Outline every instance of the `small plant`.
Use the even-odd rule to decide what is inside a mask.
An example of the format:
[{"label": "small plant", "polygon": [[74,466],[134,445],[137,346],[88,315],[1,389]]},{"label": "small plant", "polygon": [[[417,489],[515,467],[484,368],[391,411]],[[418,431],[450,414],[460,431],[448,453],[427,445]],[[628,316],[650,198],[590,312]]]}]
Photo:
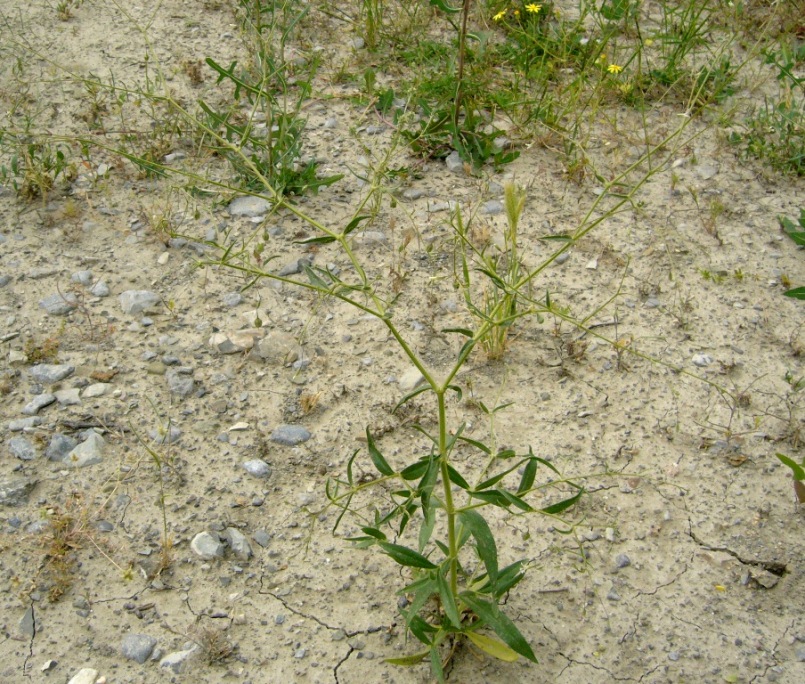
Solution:
[{"label": "small plant", "polygon": [[57,359],[60,343],[58,337],[50,336],[39,342],[32,338],[27,339],[24,344],[23,350],[29,363],[33,365],[41,363],[52,363]]},{"label": "small plant", "polygon": [[15,149],[8,164],[0,166],[0,182],[11,186],[20,198],[27,200],[41,198],[43,203],[47,200],[48,195],[54,188],[58,180],[70,181],[76,176],[76,166],[69,158],[69,149],[64,146],[47,141],[25,141],[19,138],[8,141],[4,140],[4,134],[0,130],[0,147],[9,143]]},{"label": "small plant", "polygon": [[[797,225],[791,219],[779,215],[778,220],[783,231],[800,247],[805,246],[805,209],[801,209]],[[786,291],[783,295],[798,299],[805,300],[805,287],[801,286]]]},{"label": "small plant", "polygon": [[72,16],[73,10],[79,9],[85,0],[60,0],[56,7],[57,16],[63,21],[68,21]]},{"label": "small plant", "polygon": [[210,665],[224,662],[234,655],[236,651],[236,647],[232,645],[225,633],[219,628],[208,626],[197,626],[191,630],[189,635],[196,644],[200,647],[206,661]]},{"label": "small plant", "polygon": [[805,458],[799,463],[784,454],[778,453],[775,455],[783,464],[790,468],[792,475],[794,492],[798,503],[805,503]]}]

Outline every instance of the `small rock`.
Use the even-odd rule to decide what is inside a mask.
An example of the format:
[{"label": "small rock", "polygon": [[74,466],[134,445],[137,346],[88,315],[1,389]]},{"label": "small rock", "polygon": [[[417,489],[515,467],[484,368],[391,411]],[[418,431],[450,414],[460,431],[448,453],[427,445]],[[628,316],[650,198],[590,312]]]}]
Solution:
[{"label": "small rock", "polygon": [[420,189],[410,188],[405,190],[402,194],[403,198],[410,201],[416,200],[422,198],[425,194],[424,190]]},{"label": "small rock", "polygon": [[102,455],[105,442],[101,435],[93,431],[89,433],[85,440],[72,449],[64,460],[67,465],[76,468],[82,468],[102,462]]},{"label": "small rock", "polygon": [[106,297],[110,295],[110,289],[104,280],[100,280],[91,287],[89,291],[93,296],[101,298]]},{"label": "small rock", "polygon": [[49,461],[63,461],[71,451],[78,446],[78,442],[71,437],[64,435],[57,431],[50,439],[50,443],[45,453],[45,455]]},{"label": "small rock", "polygon": [[356,37],[349,41],[350,46],[355,49],[360,49],[364,48],[365,44],[365,40],[361,37]]},{"label": "small rock", "polygon": [[668,655],[668,659],[674,662],[678,661],[680,657],[680,653],[677,651],[670,651]]},{"label": "small rock", "polygon": [[252,536],[253,540],[261,547],[265,548],[269,545],[271,537],[265,530],[257,530]]},{"label": "small rock", "polygon": [[22,635],[32,637],[35,635],[35,626],[33,606],[29,606],[19,621],[18,625],[19,631]]},{"label": "small rock", "polygon": [[311,438],[311,434],[307,429],[302,426],[294,425],[279,425],[272,433],[271,440],[277,443],[288,446],[293,446],[307,441]]},{"label": "small rock", "polygon": [[96,684],[99,674],[97,670],[90,668],[82,668],[69,680],[68,684]]},{"label": "small rock", "polygon": [[713,363],[713,358],[706,354],[700,353],[696,353],[692,358],[692,363],[698,367],[705,367]]},{"label": "small rock", "polygon": [[77,299],[75,295],[71,293],[55,293],[44,298],[39,302],[39,306],[45,310],[49,315],[66,315],[75,309],[77,305]]},{"label": "small rock", "polygon": [[587,262],[588,263],[584,266],[588,270],[597,270],[598,266],[598,262],[597,258],[594,258]]},{"label": "small rock", "polygon": [[445,159],[445,163],[449,171],[454,174],[463,175],[464,173],[464,163],[457,150],[453,150]]},{"label": "small rock", "polygon": [[501,214],[504,210],[503,204],[498,200],[491,200],[484,203],[482,207],[483,213],[490,215],[496,215]]},{"label": "small rock", "polygon": [[4,287],[12,281],[12,277],[9,275],[5,274],[1,276],[0,277],[0,288]]},{"label": "small rock", "polygon": [[75,367],[64,364],[38,364],[31,367],[29,372],[34,380],[39,383],[47,385],[56,383],[75,373]]},{"label": "small rock", "polygon": [[80,395],[80,388],[69,388],[71,389],[58,390],[54,392],[55,397],[59,404],[63,406],[72,406],[81,404]]},{"label": "small rock", "polygon": [[93,383],[85,388],[82,393],[83,398],[88,399],[101,397],[107,393],[109,385],[105,383]]},{"label": "small rock", "polygon": [[237,216],[254,217],[263,216],[269,212],[271,208],[271,203],[267,200],[262,198],[250,196],[243,196],[234,199],[228,206],[228,211],[231,216]]},{"label": "small rock", "polygon": [[358,239],[359,243],[364,246],[380,246],[388,244],[388,239],[384,232],[372,230],[364,230],[360,235]]},{"label": "small rock", "polygon": [[167,382],[171,393],[182,397],[186,397],[192,393],[195,387],[194,379],[189,375],[181,372],[181,369],[170,368],[166,373]]},{"label": "small rock", "polygon": [[52,404],[56,401],[56,395],[48,393],[44,393],[34,397],[22,410],[21,412],[26,415],[35,415],[43,408]]},{"label": "small rock", "polygon": [[617,591],[613,588],[608,592],[607,597],[607,599],[611,601],[619,601],[622,599],[621,598]]},{"label": "small rock", "polygon": [[90,285],[93,279],[93,275],[91,271],[87,270],[83,270],[72,274],[71,281],[78,283],[86,287]]},{"label": "small rock", "polygon": [[34,447],[25,437],[16,437],[10,439],[8,442],[8,449],[12,456],[24,461],[29,461],[35,459],[37,455],[36,449]]},{"label": "small rock", "polygon": [[222,302],[226,307],[231,308],[235,307],[239,305],[243,302],[243,296],[238,292],[231,292],[223,295]]},{"label": "small rock", "polygon": [[223,354],[231,354],[240,353],[252,349],[255,344],[255,341],[260,339],[265,335],[265,331],[261,329],[245,329],[237,331],[225,333],[225,332],[214,333],[209,339],[209,345],[217,352]]},{"label": "small rock", "polygon": [[714,163],[702,163],[696,166],[696,171],[700,178],[704,180],[708,180],[713,177],[718,173],[719,169],[718,164]]},{"label": "small rock", "polygon": [[25,503],[29,494],[35,486],[38,481],[26,478],[21,478],[5,479],[0,479],[0,506],[17,506]]},{"label": "small rock", "polygon": [[261,478],[266,478],[270,476],[271,472],[270,466],[262,459],[254,459],[245,462],[242,464],[245,470],[254,477]]},{"label": "small rock", "polygon": [[253,554],[251,547],[245,535],[235,528],[229,527],[223,531],[223,536],[232,551],[239,560],[245,561],[249,559]]},{"label": "small rock", "polygon": [[559,265],[563,264],[569,260],[570,256],[570,251],[565,251],[557,256],[557,257],[554,261],[555,264]]},{"label": "small rock", "polygon": [[205,531],[198,534],[194,537],[191,543],[191,548],[195,554],[203,560],[211,560],[224,557],[224,547],[217,536]]},{"label": "small rock", "polygon": [[156,638],[143,634],[128,634],[123,637],[121,648],[121,652],[124,657],[140,664],[144,664],[151,654],[157,642]]},{"label": "small rock", "polygon": [[18,432],[28,430],[40,425],[42,423],[42,419],[37,416],[33,416],[25,418],[13,420],[8,423],[8,429],[12,432]]},{"label": "small rock", "polygon": [[257,343],[257,353],[263,359],[271,363],[284,365],[294,363],[299,357],[299,346],[294,337],[286,333],[276,331],[272,331]]},{"label": "small rock", "polygon": [[424,377],[417,367],[409,369],[403,373],[399,380],[399,388],[405,392],[412,391],[424,381]]},{"label": "small rock", "polygon": [[617,569],[621,569],[627,567],[631,565],[631,561],[629,557],[625,554],[618,554],[615,560],[615,564]]},{"label": "small rock", "polygon": [[169,669],[177,674],[181,673],[187,660],[193,656],[199,649],[198,645],[193,645],[183,650],[170,653],[160,660],[160,667]]},{"label": "small rock", "polygon": [[141,313],[161,302],[161,297],[155,292],[143,290],[129,290],[122,293],[119,298],[123,312],[129,314],[134,314]]},{"label": "small rock", "polygon": [[168,425],[166,426],[161,426],[156,429],[151,429],[148,433],[150,438],[155,442],[162,445],[177,443],[183,434],[179,428],[173,425]]},{"label": "small rock", "polygon": [[46,672],[54,670],[57,667],[58,663],[56,660],[51,659],[44,662],[40,669],[42,672]]}]

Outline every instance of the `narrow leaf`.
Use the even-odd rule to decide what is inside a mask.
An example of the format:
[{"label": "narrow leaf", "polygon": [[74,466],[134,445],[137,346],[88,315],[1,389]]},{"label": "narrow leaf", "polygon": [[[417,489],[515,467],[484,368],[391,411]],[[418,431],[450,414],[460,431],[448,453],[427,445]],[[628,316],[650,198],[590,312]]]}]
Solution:
[{"label": "narrow leaf", "polygon": [[783,293],[785,296],[801,300],[805,300],[805,287],[799,287],[787,291]]},{"label": "narrow leaf", "polygon": [[467,632],[466,636],[472,643],[486,653],[496,658],[505,662],[515,662],[519,657],[516,652],[497,639],[475,632]]},{"label": "narrow leaf", "polygon": [[356,227],[360,224],[360,222],[368,218],[368,215],[360,215],[353,218],[345,228],[343,233],[345,236],[349,234],[354,231]]},{"label": "narrow leaf", "polygon": [[361,527],[361,530],[366,534],[379,540],[386,541],[387,537],[383,532],[375,528],[369,527]]},{"label": "narrow leaf", "polygon": [[459,511],[459,518],[461,522],[470,532],[475,540],[478,554],[484,564],[491,581],[496,583],[498,572],[498,561],[496,544],[489,525],[480,513],[473,509]]},{"label": "narrow leaf", "polygon": [[574,496],[542,509],[541,512],[554,515],[560,513],[574,505],[582,496],[585,490],[581,487],[579,487],[579,491]]},{"label": "narrow leaf", "polygon": [[536,663],[537,659],[530,646],[513,622],[503,613],[499,609],[497,605],[486,601],[469,592],[461,594],[461,598],[485,624],[492,628],[503,641],[516,652],[526,658]]},{"label": "narrow leaf", "polygon": [[447,389],[454,391],[457,395],[457,401],[461,401],[463,395],[460,387],[456,385],[447,385]]},{"label": "narrow leaf", "polygon": [[437,567],[425,557],[419,553],[407,547],[387,542],[379,542],[379,546],[396,562],[401,565],[409,567],[416,567],[426,569],[433,569]]},{"label": "narrow leaf", "polygon": [[778,453],[776,455],[780,461],[791,469],[795,480],[801,481],[805,480],[805,470],[802,465],[798,464],[788,456]]},{"label": "narrow leaf", "polygon": [[427,457],[407,467],[401,471],[400,476],[405,480],[414,480],[422,477],[422,476],[428,469],[431,457]]},{"label": "narrow leaf", "polygon": [[524,469],[519,486],[518,487],[517,493],[521,495],[527,492],[532,488],[536,475],[538,466],[538,462],[536,458],[531,458],[528,462]]},{"label": "narrow leaf", "polygon": [[395,406],[392,411],[392,413],[396,412],[397,410],[411,399],[416,396],[431,389],[430,385],[424,384],[415,389],[404,396]]},{"label": "narrow leaf", "polygon": [[461,629],[461,620],[453,593],[446,579],[440,571],[436,577],[441,603],[446,615],[452,624],[457,629]]},{"label": "narrow leaf", "polygon": [[532,512],[535,510],[521,498],[503,489],[496,490],[501,493],[506,499],[516,507],[526,512]]},{"label": "narrow leaf", "polygon": [[385,658],[384,662],[395,665],[405,667],[417,665],[425,659],[429,654],[430,650],[426,650],[419,653],[395,658]]},{"label": "narrow leaf", "polygon": [[331,243],[336,241],[336,238],[331,236],[318,236],[314,237],[308,238],[302,240],[298,240],[294,241],[294,244],[301,244],[305,245],[316,244],[326,244]]},{"label": "narrow leaf", "polygon": [[470,485],[466,481],[455,469],[454,467],[448,464],[447,468],[450,481],[452,482],[466,491],[470,489]]},{"label": "narrow leaf", "polygon": [[420,554],[423,551],[430,539],[434,528],[436,519],[435,514],[435,510],[433,507],[429,507],[426,511],[423,510],[424,519],[420,526],[418,537],[418,546]]},{"label": "narrow leaf", "polygon": [[474,335],[473,331],[465,328],[447,328],[440,331],[443,333],[457,333],[463,335],[467,337],[472,338]]},{"label": "narrow leaf", "polygon": [[453,7],[447,4],[445,0],[429,0],[429,4],[449,14],[453,14],[457,13],[461,11],[461,7]]},{"label": "narrow leaf", "polygon": [[394,472],[377,448],[369,430],[367,426],[366,432],[368,448],[370,456],[376,468],[382,475],[389,476],[394,474]]}]

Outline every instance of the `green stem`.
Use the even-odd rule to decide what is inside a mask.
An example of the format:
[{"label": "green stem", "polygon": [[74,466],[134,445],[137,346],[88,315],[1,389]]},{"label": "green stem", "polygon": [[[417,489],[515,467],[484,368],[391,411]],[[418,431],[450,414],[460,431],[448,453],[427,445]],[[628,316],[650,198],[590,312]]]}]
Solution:
[{"label": "green stem", "polygon": [[439,426],[439,453],[442,482],[444,493],[444,506],[447,518],[450,582],[451,590],[454,596],[458,594],[457,566],[457,557],[458,553],[456,529],[456,512],[453,500],[448,466],[447,432],[445,402],[445,388],[436,393],[438,404]]}]

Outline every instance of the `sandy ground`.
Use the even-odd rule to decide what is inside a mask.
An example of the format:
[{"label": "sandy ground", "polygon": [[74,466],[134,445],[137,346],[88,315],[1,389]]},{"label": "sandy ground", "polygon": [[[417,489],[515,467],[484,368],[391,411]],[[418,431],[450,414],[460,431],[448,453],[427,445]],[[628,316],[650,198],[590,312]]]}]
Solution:
[{"label": "sandy ground", "polygon": [[[336,513],[326,507],[325,480],[341,475],[369,425],[392,464],[401,466],[428,452],[427,440],[410,425],[431,426],[432,405],[421,396],[403,414],[392,414],[408,366],[380,323],[339,303],[264,282],[229,300],[248,281],[232,272],[197,265],[204,252],[187,240],[169,241],[155,228],[166,224],[195,239],[245,236],[267,228],[280,266],[306,256],[318,264],[345,263],[326,247],[313,252],[293,242],[311,230],[284,210],[261,223],[227,213],[228,196],[195,202],[165,181],[146,180],[112,155],[95,150],[77,181],[42,204],[19,201],[9,188],[0,195],[0,276],[11,276],[0,292],[4,385],[1,484],[28,488],[0,508],[0,680],[67,681],[84,667],[111,682],[429,682],[426,665],[401,670],[382,661],[414,650],[402,630],[396,594],[406,579],[386,556],[350,548],[351,522],[331,536]],[[687,139],[639,192],[640,208],[609,218],[535,284],[629,350],[624,353],[569,326],[529,319],[519,325],[503,362],[473,356],[461,379],[465,398],[448,406],[452,425],[468,422],[467,435],[525,452],[528,447],[586,485],[589,492],[571,513],[575,534],[560,535],[549,518],[508,514],[495,517],[502,563],[527,557],[532,568],[505,604],[541,659],[539,665],[498,663],[468,649],[458,651],[450,677],[454,682],[805,682],[805,635],[802,526],[789,475],[774,453],[801,458],[802,398],[785,378],[802,378],[805,307],[782,295],[785,280],[805,284],[805,260],[778,226],[777,215],[796,216],[805,204],[803,181],[774,175],[736,158],[706,115],[690,122]],[[355,248],[374,279],[405,271],[395,317],[411,344],[438,373],[447,367],[460,343],[439,331],[468,322],[454,281],[449,213],[439,203],[458,202],[467,215],[515,179],[529,190],[522,228],[523,261],[532,266],[551,253],[539,236],[573,230],[597,197],[597,181],[569,182],[554,152],[535,144],[501,172],[475,177],[450,173],[442,162],[426,162],[398,188],[398,206],[383,205],[369,236],[357,234]],[[60,22],[51,3],[13,2],[3,9],[5,40],[18,33],[41,53],[25,65],[52,131],[80,132],[87,98],[47,60],[80,75],[136,83],[144,79],[143,40],[117,8],[91,1]],[[242,50],[231,11],[220,3],[167,0],[154,15],[148,34],[174,89],[188,103],[215,88],[211,74],[195,85],[183,65],[211,55],[226,65]],[[310,148],[329,173],[359,167],[361,157],[387,149],[392,131],[369,136],[363,127],[383,123],[349,98],[360,88],[328,82],[324,68],[319,96],[306,107]],[[48,516],[66,513],[74,518],[72,583],[58,601],[48,600],[54,581],[47,562]],[[333,226],[351,215],[364,188],[348,171],[346,179],[298,205]],[[78,469],[44,455],[56,432],[78,439],[94,425],[105,439],[101,462]],[[209,344],[211,336],[253,326],[255,310],[282,354],[223,354]],[[621,108],[614,114],[621,133],[608,129],[590,145],[613,168],[630,158],[635,115]],[[238,557],[230,542],[222,559],[204,560],[189,545],[196,534],[232,528],[244,534],[254,555]],[[58,362],[75,368],[56,385],[37,383],[25,354],[56,339]],[[79,389],[37,412],[40,423],[18,433],[8,427],[38,393]],[[162,527],[159,471],[140,439],[160,454],[173,563],[157,573]],[[152,290],[162,299],[143,313],[125,313],[118,296],[128,290]],[[152,636],[157,645],[142,665],[123,654],[125,636]],[[296,447],[270,439],[279,424],[302,424],[313,436]],[[649,111],[651,130],[671,130],[681,113],[670,103]],[[67,315],[49,315],[39,301],[57,293],[74,293],[75,305]],[[195,384],[185,397],[168,385],[172,368],[185,368]],[[203,647],[174,671],[159,660],[195,644]],[[28,439],[37,457],[21,461],[9,448],[13,438]],[[260,457],[272,468],[268,478],[253,478],[241,464]],[[503,216],[480,212],[477,219],[494,237],[505,226]],[[168,424],[182,432],[177,442],[159,445],[149,437]],[[321,35],[327,58],[352,35]],[[491,406],[513,402],[490,423],[477,402]],[[711,222],[703,198],[717,198],[725,210]],[[458,451],[456,465],[471,471],[474,455]],[[102,279],[111,295],[97,298],[89,290]],[[86,287],[70,279],[80,271],[92,271]],[[5,97],[20,86],[6,70]],[[417,235],[403,251],[398,249],[409,226]],[[130,9],[142,19],[157,5]],[[305,363],[284,364],[288,349]],[[422,190],[421,198],[405,200],[404,190]],[[372,471],[364,455],[357,468]]]}]

